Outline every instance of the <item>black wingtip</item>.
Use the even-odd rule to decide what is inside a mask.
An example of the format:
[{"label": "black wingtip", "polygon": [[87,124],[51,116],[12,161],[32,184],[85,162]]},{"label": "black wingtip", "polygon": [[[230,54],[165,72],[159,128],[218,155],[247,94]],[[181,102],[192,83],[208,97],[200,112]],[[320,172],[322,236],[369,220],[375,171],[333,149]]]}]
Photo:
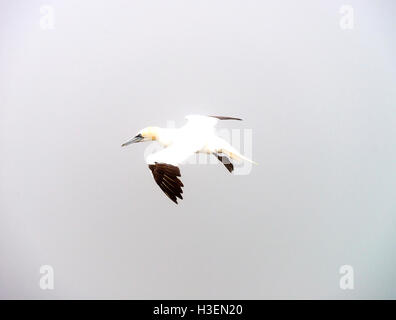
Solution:
[{"label": "black wingtip", "polygon": [[161,189],[170,200],[176,204],[178,204],[178,198],[183,199],[182,195],[183,191],[182,188],[183,184],[178,177],[182,176],[180,175],[180,169],[176,166],[164,163],[159,163],[155,162],[154,164],[149,164],[149,168],[152,172],[155,181]]},{"label": "black wingtip", "polygon": [[226,156],[222,156],[216,153],[214,155],[216,156],[221,163],[223,163],[227,170],[231,173],[233,172],[234,168],[233,164],[231,162]]},{"label": "black wingtip", "polygon": [[210,115],[212,116],[208,116],[211,117],[216,118],[220,120],[236,120],[241,121],[244,119],[234,117],[220,116],[216,116]]}]

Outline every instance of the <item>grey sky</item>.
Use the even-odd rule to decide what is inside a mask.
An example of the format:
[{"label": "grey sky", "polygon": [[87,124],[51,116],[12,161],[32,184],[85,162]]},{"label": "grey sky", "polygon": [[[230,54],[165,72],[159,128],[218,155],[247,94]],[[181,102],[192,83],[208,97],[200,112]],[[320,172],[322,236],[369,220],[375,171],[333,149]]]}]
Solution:
[{"label": "grey sky", "polygon": [[[0,298],[7,298],[305,298],[396,298],[396,268],[395,239],[396,189],[396,121],[395,4],[391,1],[347,1],[354,9],[355,21],[354,30],[344,30],[339,27],[341,1],[93,1],[1,1],[0,11]],[[185,198],[178,207],[166,198],[153,180],[143,158],[144,144],[121,149],[120,144],[147,125],[165,126],[168,120],[182,126],[185,115],[192,113],[239,116],[245,121],[220,123],[223,128],[252,129],[252,156],[258,162],[249,175],[232,176],[221,165],[188,165],[181,167]],[[39,288],[39,266],[52,265],[55,273],[55,291],[44,291]],[[346,264],[353,266],[355,274],[355,290],[339,289],[339,267]],[[54,30],[40,29],[40,6],[51,5],[55,11]]]}]

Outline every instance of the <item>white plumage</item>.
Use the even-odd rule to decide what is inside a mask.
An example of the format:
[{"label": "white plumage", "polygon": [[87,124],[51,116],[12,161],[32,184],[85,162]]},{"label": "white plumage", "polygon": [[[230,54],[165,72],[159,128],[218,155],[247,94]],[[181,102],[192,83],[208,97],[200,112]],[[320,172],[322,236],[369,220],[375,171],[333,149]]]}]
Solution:
[{"label": "white plumage", "polygon": [[180,174],[179,165],[183,163],[192,155],[196,153],[214,154],[226,167],[231,173],[234,169],[230,159],[240,161],[245,160],[254,163],[254,162],[242,155],[224,139],[216,135],[215,126],[219,120],[242,120],[238,118],[195,115],[190,115],[185,118],[189,121],[179,129],[170,128],[148,127],[140,131],[135,137],[123,144],[123,146],[138,142],[153,140],[157,141],[165,148],[155,153],[147,156],[146,160],[156,182],[169,198],[177,204],[177,198],[182,199],[181,193],[183,185],[179,178]]}]

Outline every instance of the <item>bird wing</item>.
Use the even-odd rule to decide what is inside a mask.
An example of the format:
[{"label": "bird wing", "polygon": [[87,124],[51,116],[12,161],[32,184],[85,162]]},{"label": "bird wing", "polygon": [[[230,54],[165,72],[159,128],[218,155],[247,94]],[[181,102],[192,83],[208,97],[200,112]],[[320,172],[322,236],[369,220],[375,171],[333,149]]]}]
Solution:
[{"label": "bird wing", "polygon": [[[241,120],[237,118],[194,115],[186,116],[187,122],[178,132],[178,136],[169,147],[148,156],[146,160],[153,175],[154,179],[161,189],[171,200],[177,204],[177,198],[182,199],[182,191],[183,184],[179,178],[181,175],[178,165],[182,163],[192,155],[199,151],[208,144],[208,139],[214,136],[214,127],[219,120],[228,120],[230,119]],[[224,161],[223,157],[218,156],[218,159],[224,163],[227,169],[231,172],[234,166],[228,161],[228,163]],[[216,145],[214,151],[222,152],[226,154],[221,145]]]},{"label": "bird wing", "polygon": [[234,165],[232,164],[230,160],[227,156],[221,155],[217,153],[213,153],[214,157],[215,155],[219,161],[224,164],[224,165],[229,172],[232,173],[234,169]]},{"label": "bird wing", "polygon": [[241,120],[243,119],[239,118],[224,116],[212,116],[214,115],[208,117],[216,118],[220,120],[236,120],[243,121]]},{"label": "bird wing", "polygon": [[182,195],[183,191],[182,188],[184,185],[178,177],[181,176],[179,168],[170,164],[162,163],[156,163],[154,164],[149,164],[149,168],[152,172],[154,179],[161,189],[171,200],[177,204],[177,198],[183,199]]},{"label": "bird wing", "polygon": [[177,198],[183,199],[181,194],[183,193],[182,187],[184,186],[179,177],[181,177],[180,170],[178,166],[180,164],[186,160],[197,151],[199,147],[197,143],[188,143],[188,140],[175,141],[172,145],[168,147],[148,156],[146,160],[153,175],[155,181],[161,189],[171,200],[177,204]]},{"label": "bird wing", "polygon": [[207,129],[213,129],[219,120],[216,118],[206,116],[198,115],[190,115],[185,117],[188,121],[187,122],[184,126],[183,128],[186,129],[195,129],[199,128],[200,130]]},{"label": "bird wing", "polygon": [[148,164],[161,163],[167,163],[172,165],[177,166],[187,160],[190,156],[194,154],[202,148],[203,142],[199,141],[196,137],[192,135],[188,136],[183,134],[183,131],[178,139],[177,137],[170,146],[163,149],[155,153],[151,154],[147,156],[146,161]]},{"label": "bird wing", "polygon": [[238,118],[222,116],[213,116],[193,115],[189,115],[185,117],[188,121],[185,127],[196,127],[198,126],[202,128],[207,127],[214,127],[220,119],[221,120],[241,120],[243,119]]},{"label": "bird wing", "polygon": [[[210,142],[208,145],[208,149],[215,155],[220,154],[222,153],[230,159],[240,161],[247,161],[251,163],[257,164],[257,163],[243,155],[236,149],[230,144],[227,141],[220,137],[214,137]],[[224,163],[223,161],[219,159],[221,161]]]}]

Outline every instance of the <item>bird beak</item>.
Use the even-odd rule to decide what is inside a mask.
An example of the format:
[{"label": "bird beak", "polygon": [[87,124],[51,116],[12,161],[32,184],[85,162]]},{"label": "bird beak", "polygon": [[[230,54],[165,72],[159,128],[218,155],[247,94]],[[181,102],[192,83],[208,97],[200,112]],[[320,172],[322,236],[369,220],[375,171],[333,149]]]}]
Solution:
[{"label": "bird beak", "polygon": [[139,142],[145,139],[144,138],[141,134],[136,135],[134,138],[133,138],[122,144],[122,147],[130,145],[130,144]]}]

